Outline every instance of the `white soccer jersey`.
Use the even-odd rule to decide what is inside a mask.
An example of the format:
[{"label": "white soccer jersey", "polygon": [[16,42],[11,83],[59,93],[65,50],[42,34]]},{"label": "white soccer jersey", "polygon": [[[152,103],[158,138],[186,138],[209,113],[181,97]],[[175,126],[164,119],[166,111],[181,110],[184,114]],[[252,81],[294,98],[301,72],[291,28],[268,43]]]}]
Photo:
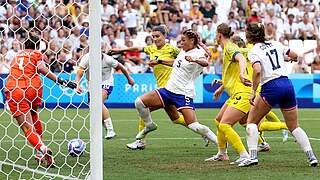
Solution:
[{"label": "white soccer jersey", "polygon": [[201,48],[200,50],[196,48],[186,52],[182,49],[174,62],[172,72],[170,78],[167,83],[165,87],[168,90],[176,94],[181,94],[187,96],[193,99],[195,95],[195,91],[194,82],[201,74],[203,70],[203,67],[198,64],[194,62],[188,62],[185,58],[186,56],[190,56],[194,59],[206,59],[205,55],[205,51]]},{"label": "white soccer jersey", "polygon": [[[102,85],[106,85],[113,86],[114,84],[113,76],[114,68],[116,68],[118,65],[118,61],[113,58],[110,56],[103,53],[102,54]],[[79,66],[85,69],[87,79],[89,82],[89,53],[83,56],[79,64]],[[97,59],[92,59],[93,61]]]},{"label": "white soccer jersey", "polygon": [[255,44],[253,48],[248,52],[248,58],[251,62],[252,64],[256,63],[260,63],[261,65],[261,84],[263,84],[273,79],[277,78],[281,76],[288,76],[285,63],[284,56],[288,54],[290,51],[290,49],[279,42],[273,41],[274,42],[263,43],[259,43]]}]

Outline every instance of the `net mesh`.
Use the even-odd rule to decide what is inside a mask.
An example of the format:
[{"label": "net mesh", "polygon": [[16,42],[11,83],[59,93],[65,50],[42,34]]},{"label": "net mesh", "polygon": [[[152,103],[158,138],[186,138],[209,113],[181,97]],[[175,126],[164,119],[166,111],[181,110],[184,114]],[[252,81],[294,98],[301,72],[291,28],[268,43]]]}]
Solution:
[{"label": "net mesh", "polygon": [[[0,119],[0,179],[38,179],[57,178],[70,179],[74,178],[84,179],[88,177],[90,167],[89,120],[89,114],[86,91],[80,95],[76,94],[73,90],[60,86],[43,76],[41,77],[43,90],[42,107],[38,109],[40,119],[43,129],[43,142],[53,151],[53,155],[56,164],[56,168],[48,168],[38,163],[35,159],[36,150],[27,140],[24,133],[11,113],[5,100],[4,89],[5,82],[10,68],[10,64],[13,60],[17,52],[21,49],[31,33],[36,36],[41,37],[39,50],[45,55],[44,58],[47,67],[58,76],[64,79],[75,79],[74,74],[75,68],[80,58],[87,52],[88,42],[88,24],[87,20],[88,14],[88,5],[86,1],[70,1],[67,3],[58,0],[54,1],[34,1],[20,0],[22,1],[1,0],[0,2],[5,11],[0,15],[1,49],[1,76],[0,85],[1,93],[0,98],[1,102]],[[70,139],[80,138],[86,142],[86,150],[82,156],[78,157],[73,157],[69,155],[67,145]],[[82,82],[83,89],[86,89],[86,83]]]}]

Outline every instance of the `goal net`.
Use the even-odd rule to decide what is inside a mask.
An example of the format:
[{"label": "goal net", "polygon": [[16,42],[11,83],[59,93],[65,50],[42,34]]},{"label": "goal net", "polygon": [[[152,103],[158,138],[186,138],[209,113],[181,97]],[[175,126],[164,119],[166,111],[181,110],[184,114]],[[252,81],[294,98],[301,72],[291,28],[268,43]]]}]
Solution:
[{"label": "goal net", "polygon": [[[49,178],[76,179],[86,179],[90,177],[92,167],[94,157],[102,157],[90,154],[90,148],[92,144],[90,131],[90,127],[97,127],[97,125],[90,124],[90,113],[95,110],[89,108],[87,86],[86,82],[84,77],[81,82],[82,89],[85,90],[82,94],[78,94],[73,90],[59,85],[45,77],[41,76],[43,89],[42,106],[38,108],[39,118],[42,124],[43,132],[43,143],[52,150],[56,168],[48,168],[42,165],[35,160],[36,150],[28,141],[16,120],[12,115],[8,107],[7,101],[4,94],[6,80],[10,69],[10,64],[13,60],[18,52],[23,49],[23,44],[28,38],[28,33],[32,31],[41,39],[39,50],[48,57],[43,59],[46,63],[47,67],[59,77],[66,80],[75,80],[75,73],[81,57],[85,54],[89,52],[89,19],[89,1],[64,1],[60,0],[40,1],[18,0],[20,1],[0,1],[1,5],[0,20],[1,51],[0,56],[0,134],[0,179],[45,179]],[[70,156],[67,145],[70,140],[80,138],[86,143],[86,150],[81,156],[77,157]],[[90,35],[100,33],[100,29],[90,29]],[[96,1],[93,7],[100,7],[100,1]],[[97,105],[93,108],[101,109],[101,105]],[[91,38],[98,38],[96,42],[100,41],[100,37],[96,36]],[[91,98],[97,99],[100,93]],[[96,85],[93,81],[92,88]],[[101,127],[101,121],[97,121]],[[94,73],[101,73],[100,70]],[[98,50],[96,54],[101,53]],[[101,159],[98,163],[102,163]],[[96,118],[101,116],[96,115]]]}]

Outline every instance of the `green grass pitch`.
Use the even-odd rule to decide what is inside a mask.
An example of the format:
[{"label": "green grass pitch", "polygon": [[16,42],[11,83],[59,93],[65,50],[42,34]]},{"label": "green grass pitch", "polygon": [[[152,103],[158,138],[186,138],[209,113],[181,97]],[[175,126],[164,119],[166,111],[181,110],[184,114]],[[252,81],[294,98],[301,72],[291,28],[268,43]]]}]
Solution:
[{"label": "green grass pitch", "polygon": [[[204,160],[217,152],[217,148],[211,144],[209,147],[204,147],[204,143],[200,137],[182,126],[172,124],[162,109],[152,113],[153,120],[158,124],[158,130],[148,135],[146,149],[134,151],[126,148],[125,144],[133,142],[137,131],[137,112],[133,109],[111,109],[110,111],[117,137],[111,140],[103,140],[104,146],[104,179],[181,179],[185,180],[198,179],[214,179],[218,180],[225,179],[235,180],[240,179],[260,179],[298,179],[320,179],[320,167],[314,168],[309,167],[304,154],[291,137],[287,143],[282,144],[281,131],[271,132],[266,132],[267,141],[271,146],[271,152],[259,153],[259,165],[254,167],[240,168],[230,165],[226,162],[204,162]],[[44,140],[53,150],[58,168],[47,170],[37,164],[32,155],[33,151],[26,143],[25,139],[15,122],[6,111],[0,111],[0,161],[6,163],[1,165],[0,179],[23,179],[38,178],[47,179],[54,178],[53,174],[60,174],[55,179],[70,177],[86,178],[89,168],[89,152],[78,158],[68,156],[66,145],[69,139],[80,137],[88,143],[89,139],[89,109],[69,109],[65,110],[57,109],[49,111],[45,110],[41,111],[40,116],[45,125]],[[320,109],[299,109],[300,126],[307,131],[316,154],[320,157]],[[199,122],[209,126],[215,133],[216,129],[213,125],[212,121],[219,109],[197,109],[197,115]],[[232,161],[238,157],[233,149],[229,147],[229,156]],[[245,137],[245,131],[240,125],[235,126],[241,137]],[[276,110],[277,115],[282,118],[280,112]],[[90,144],[87,144],[87,152],[90,148]],[[19,169],[28,166],[26,170]]]}]

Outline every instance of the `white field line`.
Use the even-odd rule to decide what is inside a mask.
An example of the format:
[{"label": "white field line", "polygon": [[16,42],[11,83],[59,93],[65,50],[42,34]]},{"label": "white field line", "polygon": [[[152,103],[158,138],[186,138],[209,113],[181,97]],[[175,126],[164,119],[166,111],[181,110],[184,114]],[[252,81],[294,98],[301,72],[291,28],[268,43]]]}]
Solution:
[{"label": "white field line", "polygon": [[2,165],[6,165],[11,166],[14,168],[17,168],[22,170],[31,172],[44,175],[47,176],[49,176],[53,178],[59,178],[71,180],[78,180],[78,178],[68,177],[70,176],[65,176],[57,174],[50,173],[45,171],[37,170],[29,168],[29,167],[16,164],[10,163],[4,161],[0,161],[0,166],[2,170]]},{"label": "white field line", "polygon": [[[172,138],[170,137],[154,138],[150,137],[152,138],[147,138],[147,140],[200,140],[203,138],[196,138],[198,137],[193,138],[175,137]],[[133,138],[116,138],[113,140],[127,141],[132,140],[136,140]],[[54,141],[44,140],[44,142],[60,142],[67,141],[64,139],[54,139]],[[282,139],[282,137],[264,137],[267,139]],[[309,137],[309,140],[318,141],[320,141],[320,138],[317,138]],[[12,143],[12,141],[12,140],[4,140],[0,142],[3,143]],[[27,140],[20,139],[16,139],[18,140],[13,140],[15,142],[24,142]],[[90,139],[81,139],[84,140],[85,142],[89,142]],[[245,139],[247,137],[241,137],[241,139]],[[289,139],[294,139],[293,137],[289,137]]]}]

